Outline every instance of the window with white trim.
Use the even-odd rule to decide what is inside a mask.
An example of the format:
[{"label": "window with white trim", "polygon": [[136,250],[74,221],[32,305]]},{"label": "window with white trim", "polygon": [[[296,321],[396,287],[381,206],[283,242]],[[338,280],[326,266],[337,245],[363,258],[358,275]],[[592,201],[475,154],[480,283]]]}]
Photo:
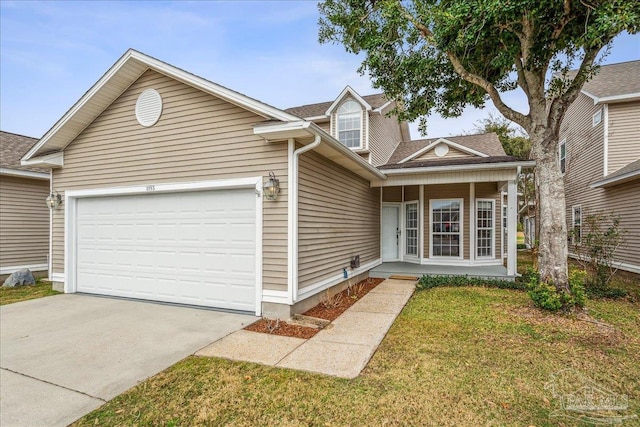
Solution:
[{"label": "window with white trim", "polygon": [[562,139],[564,140],[560,141],[558,149],[559,151],[558,156],[559,154],[559,160],[561,172],[564,174],[566,170],[566,139]]},{"label": "window with white trim", "polygon": [[347,147],[352,148],[362,148],[361,140],[362,116],[362,108],[358,103],[351,99],[349,99],[340,106],[337,113],[337,118],[338,140]]},{"label": "window with white trim", "polygon": [[577,205],[572,207],[572,229],[571,238],[572,244],[581,244],[582,226],[582,216],[581,205]]},{"label": "window with white trim", "polygon": [[454,199],[452,200],[430,200],[431,229],[431,256],[436,257],[462,257],[462,199]]},{"label": "window with white trim", "polygon": [[405,254],[411,256],[418,256],[418,203],[407,203],[405,210],[405,221],[406,239]]},{"label": "window with white trim", "polygon": [[495,223],[494,219],[495,211],[495,201],[490,199],[476,199],[476,256],[479,258],[494,258],[494,247]]},{"label": "window with white trim", "polygon": [[602,119],[602,109],[600,109],[593,115],[592,120],[592,126],[594,127],[601,123]]}]

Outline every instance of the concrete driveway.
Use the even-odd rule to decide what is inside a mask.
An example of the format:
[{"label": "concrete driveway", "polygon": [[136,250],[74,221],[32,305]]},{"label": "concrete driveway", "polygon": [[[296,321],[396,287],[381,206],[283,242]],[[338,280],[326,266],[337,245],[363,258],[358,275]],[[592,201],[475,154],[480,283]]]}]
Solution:
[{"label": "concrete driveway", "polygon": [[123,392],[207,345],[254,321],[256,317],[208,310],[74,294],[64,294],[8,305],[0,307],[0,426],[65,426]]}]

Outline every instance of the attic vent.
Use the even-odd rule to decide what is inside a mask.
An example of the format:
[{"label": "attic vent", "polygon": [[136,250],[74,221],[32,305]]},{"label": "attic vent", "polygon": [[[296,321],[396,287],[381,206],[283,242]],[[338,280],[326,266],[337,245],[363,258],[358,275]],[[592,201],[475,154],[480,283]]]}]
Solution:
[{"label": "attic vent", "polygon": [[434,151],[436,155],[436,156],[441,157],[445,156],[448,153],[449,149],[448,145],[444,143],[440,143],[435,147]]},{"label": "attic vent", "polygon": [[162,110],[162,99],[159,93],[154,89],[145,89],[140,95],[137,100],[135,110],[137,120],[142,126],[149,127],[155,124],[161,116]]}]

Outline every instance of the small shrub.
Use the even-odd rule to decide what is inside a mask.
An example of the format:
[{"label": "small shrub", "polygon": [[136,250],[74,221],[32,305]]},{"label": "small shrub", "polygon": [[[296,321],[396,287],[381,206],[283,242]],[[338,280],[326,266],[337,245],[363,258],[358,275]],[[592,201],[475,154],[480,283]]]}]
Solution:
[{"label": "small shrub", "polygon": [[325,294],[321,294],[320,303],[326,308],[330,309],[331,308],[336,308],[342,305],[342,293],[338,293],[332,296],[329,292],[328,289]]},{"label": "small shrub", "polygon": [[276,332],[279,328],[280,326],[279,324],[280,320],[278,319],[269,319],[265,318],[266,324],[266,329],[267,333],[272,334]]},{"label": "small shrub", "polygon": [[537,280],[532,280],[529,285],[529,289],[528,294],[537,307],[550,311],[557,311],[562,308],[562,302],[559,294],[554,286]]},{"label": "small shrub", "polygon": [[545,310],[552,311],[557,311],[561,309],[568,311],[578,308],[584,307],[586,300],[586,295],[584,285],[586,274],[580,271],[570,273],[569,284],[570,292],[558,291],[554,285],[539,280],[539,275],[532,273],[528,286],[528,294],[536,306]]},{"label": "small shrub", "polygon": [[447,286],[454,287],[470,286],[485,287],[491,287],[503,289],[513,289],[522,290],[526,289],[526,285],[520,282],[516,281],[483,278],[464,276],[428,276],[424,275],[418,282],[417,289],[421,290]]}]

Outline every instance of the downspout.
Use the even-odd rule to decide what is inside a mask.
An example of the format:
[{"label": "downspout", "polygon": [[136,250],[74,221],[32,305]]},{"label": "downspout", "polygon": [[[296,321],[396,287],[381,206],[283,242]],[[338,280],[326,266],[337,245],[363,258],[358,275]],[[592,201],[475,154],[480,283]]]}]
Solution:
[{"label": "downspout", "polygon": [[298,182],[299,156],[318,147],[321,143],[321,136],[310,129],[315,136],[314,141],[310,144],[293,151],[292,167],[292,175],[289,180],[290,182],[289,186],[292,209],[292,226],[289,233],[290,245],[292,252],[290,259],[292,265],[290,271],[291,274],[289,280],[290,285],[289,290],[289,298],[291,305],[297,301],[298,293]]},{"label": "downspout", "polygon": [[[53,209],[49,209],[50,213],[49,218],[49,237],[48,270],[48,278],[51,283],[53,283]],[[49,194],[53,194],[53,167],[50,170],[50,185]]]}]

